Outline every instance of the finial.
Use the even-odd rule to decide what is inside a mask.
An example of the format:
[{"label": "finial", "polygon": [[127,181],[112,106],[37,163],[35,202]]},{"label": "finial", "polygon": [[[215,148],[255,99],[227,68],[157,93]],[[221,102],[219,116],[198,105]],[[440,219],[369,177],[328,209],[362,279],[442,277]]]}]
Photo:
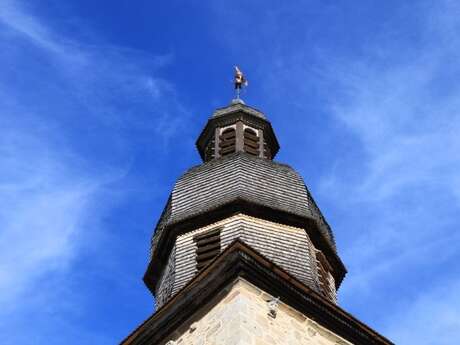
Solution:
[{"label": "finial", "polygon": [[232,103],[244,103],[240,98],[240,93],[242,88],[248,86],[248,82],[241,70],[236,66],[235,65],[234,85],[236,93],[236,99],[233,100]]}]

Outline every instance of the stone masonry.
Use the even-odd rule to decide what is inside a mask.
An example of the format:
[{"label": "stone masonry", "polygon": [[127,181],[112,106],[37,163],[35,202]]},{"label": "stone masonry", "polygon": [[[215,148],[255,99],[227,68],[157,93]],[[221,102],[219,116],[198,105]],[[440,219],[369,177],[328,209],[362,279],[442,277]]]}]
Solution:
[{"label": "stone masonry", "polygon": [[165,341],[164,345],[346,345],[351,343],[329,331],[314,321],[288,306],[274,296],[269,295],[243,279],[239,278],[205,306]]}]

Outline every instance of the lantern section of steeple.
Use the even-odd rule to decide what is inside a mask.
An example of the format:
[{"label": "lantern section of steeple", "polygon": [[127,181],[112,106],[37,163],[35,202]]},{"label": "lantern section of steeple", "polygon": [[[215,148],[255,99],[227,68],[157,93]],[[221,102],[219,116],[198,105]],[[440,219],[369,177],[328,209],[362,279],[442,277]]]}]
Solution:
[{"label": "lantern section of steeple", "polygon": [[254,156],[269,159],[274,158],[279,149],[279,144],[271,126],[262,112],[246,105],[240,100],[235,100],[230,106],[216,110],[206,125],[199,137],[196,144],[202,160],[206,162],[218,158],[224,157],[236,152],[245,152]]}]

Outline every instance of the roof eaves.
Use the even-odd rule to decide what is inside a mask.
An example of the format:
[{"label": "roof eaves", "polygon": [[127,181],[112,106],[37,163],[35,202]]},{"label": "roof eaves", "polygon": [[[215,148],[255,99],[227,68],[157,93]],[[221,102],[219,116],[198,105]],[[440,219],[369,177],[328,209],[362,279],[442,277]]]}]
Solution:
[{"label": "roof eaves", "polygon": [[239,240],[236,240],[228,247],[174,296],[127,337],[121,344],[128,345],[134,345],[156,343],[162,340],[175,330],[204,305],[238,277],[242,277],[258,287],[271,294],[281,297],[281,301],[298,310],[340,336],[358,345],[372,344],[389,345],[393,343],[373,330],[369,327],[295,278],[252,248]]}]

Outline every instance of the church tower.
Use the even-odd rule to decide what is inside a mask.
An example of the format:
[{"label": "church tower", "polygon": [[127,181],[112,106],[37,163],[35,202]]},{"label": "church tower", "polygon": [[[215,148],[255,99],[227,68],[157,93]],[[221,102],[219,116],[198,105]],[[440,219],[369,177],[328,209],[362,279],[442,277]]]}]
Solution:
[{"label": "church tower", "polygon": [[[337,252],[333,234],[300,175],[291,166],[273,161],[280,147],[273,129],[265,114],[243,103],[238,97],[229,106],[215,110],[197,139],[196,145],[203,163],[188,170],[176,182],[158,222],[152,239],[150,261],[143,280],[156,299],[156,312],[128,336],[121,344],[200,345],[221,345],[322,344],[329,345],[362,344],[393,344],[337,306],[337,291],[346,273],[346,269]],[[237,92],[243,86],[236,81]]]}]

